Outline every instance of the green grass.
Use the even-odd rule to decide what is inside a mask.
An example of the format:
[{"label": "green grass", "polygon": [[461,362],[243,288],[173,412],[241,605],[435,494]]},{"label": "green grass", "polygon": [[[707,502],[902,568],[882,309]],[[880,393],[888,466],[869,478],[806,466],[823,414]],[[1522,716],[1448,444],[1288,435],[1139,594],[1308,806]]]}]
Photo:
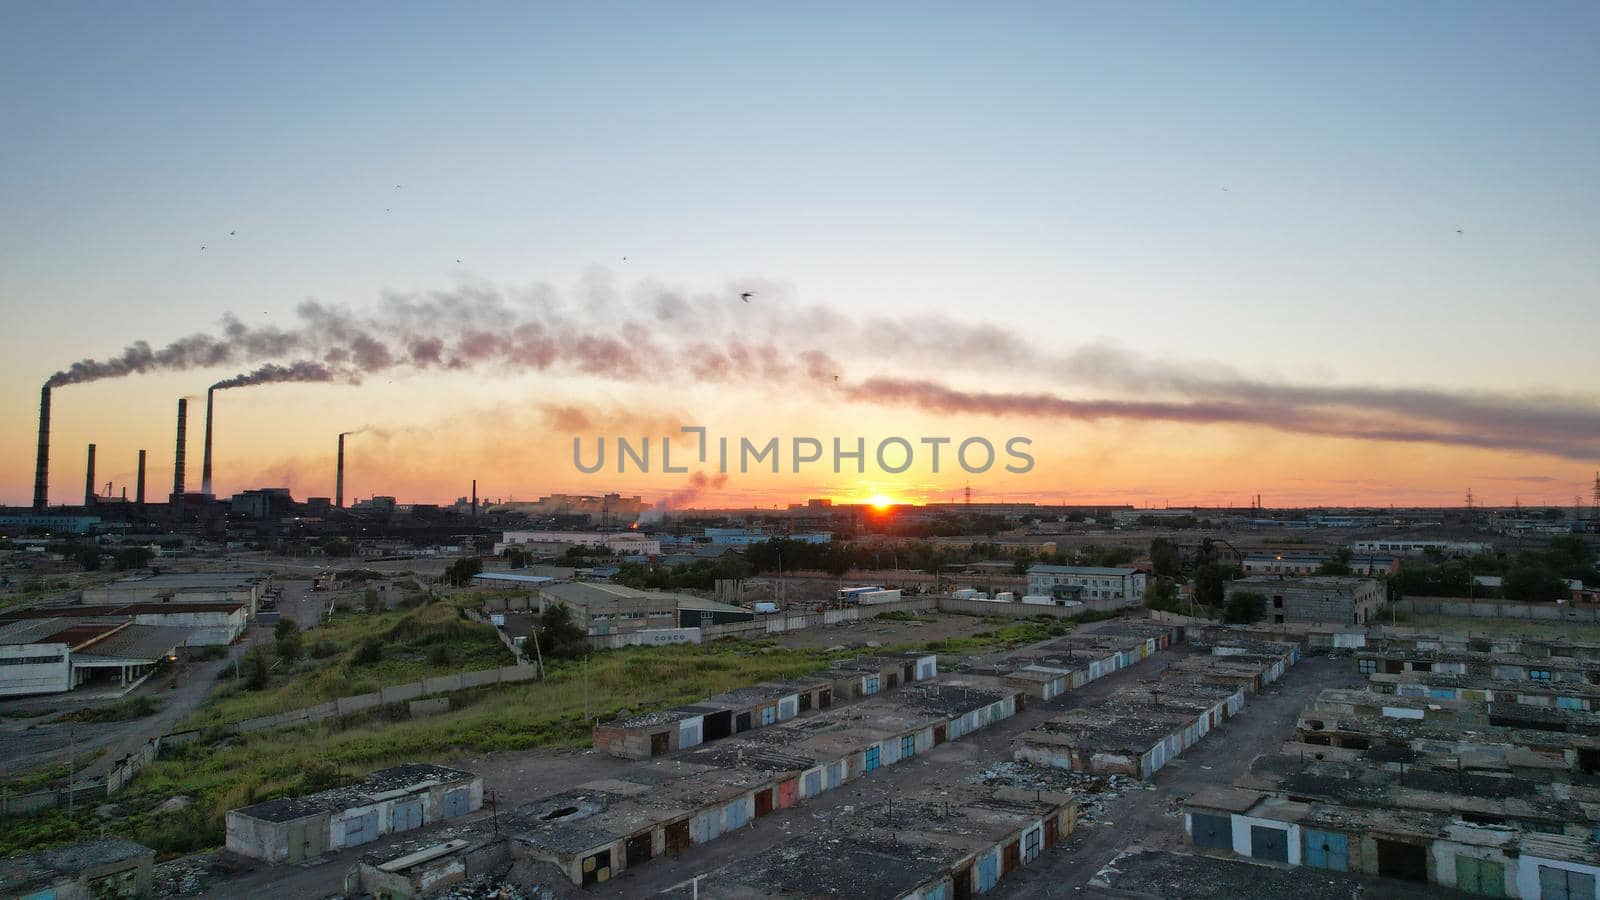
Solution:
[{"label": "green grass", "polygon": [[[429,677],[514,664],[514,660],[491,626],[462,620],[455,609],[439,603],[413,609],[370,614],[357,610],[343,610],[321,627],[303,633],[304,657],[293,664],[283,663],[273,671],[267,687],[259,691],[247,691],[238,684],[230,666],[219,675],[217,685],[200,710],[186,719],[181,728],[205,727],[282,712]],[[378,662],[361,664],[354,661],[356,647],[368,639],[378,640],[383,656]],[[337,647],[335,654],[319,660],[311,657],[311,649],[324,641]],[[449,662],[430,661],[430,650],[443,645]]]},{"label": "green grass", "polygon": [[[1412,612],[1398,616],[1398,625],[1448,633],[1469,633],[1529,637],[1562,638],[1577,640],[1600,640],[1600,623],[1557,621],[1531,621],[1519,619],[1469,617],[1460,617],[1431,614],[1421,614]],[[1386,611],[1382,616],[1382,623],[1387,624],[1391,616]]]},{"label": "green grass", "polygon": [[62,714],[53,721],[61,722],[103,723],[128,721],[146,717],[155,713],[164,705],[162,700],[149,696],[125,697],[107,705],[81,709]]},{"label": "green grass", "polygon": [[0,779],[0,789],[8,795],[15,795],[27,793],[53,786],[64,786],[70,772],[81,773],[84,768],[99,759],[107,751],[100,749],[74,754],[75,765],[70,768],[66,761],[52,764],[9,776]]}]

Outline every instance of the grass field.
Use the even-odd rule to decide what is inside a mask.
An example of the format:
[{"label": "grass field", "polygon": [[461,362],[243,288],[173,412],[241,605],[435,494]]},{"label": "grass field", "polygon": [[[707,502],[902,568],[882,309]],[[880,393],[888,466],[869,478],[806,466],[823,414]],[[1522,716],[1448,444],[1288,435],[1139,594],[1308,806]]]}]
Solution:
[{"label": "grass field", "polygon": [[[490,626],[461,619],[455,609],[438,603],[405,610],[378,613],[344,610],[322,626],[302,634],[306,656],[296,663],[279,665],[264,690],[251,691],[241,688],[231,669],[224,671],[203,707],[180,725],[183,729],[238,721],[290,710],[434,676],[511,665],[515,660]],[[357,646],[370,637],[381,645],[381,659],[375,662],[357,662]],[[433,659],[434,648],[442,648],[443,658]],[[327,652],[320,660],[312,654]]]},{"label": "grass field", "polygon": [[1399,618],[1398,626],[1450,633],[1468,633],[1528,637],[1561,638],[1576,640],[1600,640],[1600,623],[1585,623],[1560,621],[1538,622],[1519,619],[1464,617],[1410,613]]}]

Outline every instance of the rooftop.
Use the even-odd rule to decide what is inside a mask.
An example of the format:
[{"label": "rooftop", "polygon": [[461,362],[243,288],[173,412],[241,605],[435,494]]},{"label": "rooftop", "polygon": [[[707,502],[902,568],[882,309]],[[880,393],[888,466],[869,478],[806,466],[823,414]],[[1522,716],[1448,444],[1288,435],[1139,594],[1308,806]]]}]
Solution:
[{"label": "rooftop", "polygon": [[338,811],[375,802],[376,796],[393,791],[406,790],[426,785],[448,783],[476,778],[472,772],[431,764],[407,764],[377,771],[354,784],[309,795],[271,800],[232,811],[239,814],[264,821],[281,823],[324,813]]},{"label": "rooftop", "polygon": [[46,885],[59,878],[70,877],[85,871],[147,857],[153,859],[154,851],[142,845],[120,838],[104,838],[0,860],[0,889],[8,893]]}]

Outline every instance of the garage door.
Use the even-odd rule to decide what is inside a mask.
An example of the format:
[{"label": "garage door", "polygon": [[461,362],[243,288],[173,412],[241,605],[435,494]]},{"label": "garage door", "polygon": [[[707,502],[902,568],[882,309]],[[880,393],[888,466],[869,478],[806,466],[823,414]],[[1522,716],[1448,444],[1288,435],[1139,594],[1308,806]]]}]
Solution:
[{"label": "garage door", "polygon": [[1191,817],[1192,839],[1196,846],[1204,848],[1223,849],[1232,850],[1233,846],[1230,817],[1195,813]]},{"label": "garage door", "polygon": [[1539,875],[1541,895],[1545,900],[1596,900],[1596,881],[1593,875],[1546,866],[1539,866]]},{"label": "garage door", "polygon": [[1489,897],[1505,897],[1505,866],[1501,863],[1463,855],[1456,855],[1456,886],[1458,890]]},{"label": "garage door", "polygon": [[470,810],[470,788],[461,788],[446,792],[444,796],[443,813],[444,818],[453,818],[467,814]]},{"label": "garage door", "polygon": [[1251,856],[1258,859],[1281,862],[1287,862],[1288,833],[1286,829],[1261,826],[1251,826]]},{"label": "garage door", "polygon": [[393,806],[393,830],[397,832],[410,830],[422,826],[424,816],[422,798],[417,798],[399,802]]},{"label": "garage door", "polygon": [[1311,829],[1304,829],[1303,834],[1305,864],[1316,867],[1338,871],[1347,871],[1349,858],[1348,847],[1348,835]]},{"label": "garage door", "polygon": [[344,838],[344,847],[355,846],[376,840],[378,836],[377,814],[376,811],[350,817],[345,820]]}]

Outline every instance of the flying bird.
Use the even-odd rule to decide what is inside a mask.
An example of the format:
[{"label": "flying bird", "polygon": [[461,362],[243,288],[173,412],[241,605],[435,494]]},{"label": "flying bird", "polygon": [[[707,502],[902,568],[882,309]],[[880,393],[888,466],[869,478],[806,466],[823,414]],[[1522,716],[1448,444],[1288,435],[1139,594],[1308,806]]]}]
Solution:
[{"label": "flying bird", "polygon": [[202,245],[200,249],[201,250],[203,251],[207,249],[205,245]]},{"label": "flying bird", "polygon": [[461,260],[460,259],[456,259],[456,263],[459,264],[461,264]]},{"label": "flying bird", "polygon": [[741,298],[744,302],[749,303],[751,298],[755,294],[752,292],[745,292],[741,294]]},{"label": "flying bird", "polygon": [[1458,234],[1462,234],[1465,232],[1461,229],[1456,229],[1456,233]]},{"label": "flying bird", "polygon": [[233,236],[237,233],[234,231],[230,231],[228,235]]}]

